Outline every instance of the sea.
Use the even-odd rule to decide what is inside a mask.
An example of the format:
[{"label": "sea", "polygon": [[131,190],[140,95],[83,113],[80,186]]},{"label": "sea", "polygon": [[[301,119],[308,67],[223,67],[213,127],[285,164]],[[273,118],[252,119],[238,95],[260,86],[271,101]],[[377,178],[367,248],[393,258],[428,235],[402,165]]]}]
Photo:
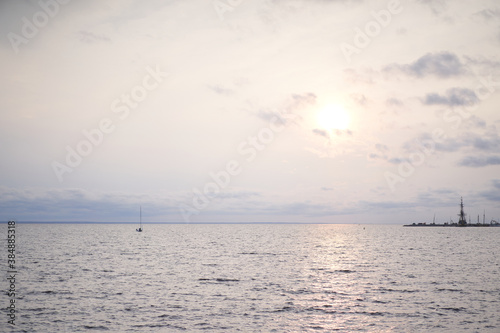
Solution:
[{"label": "sea", "polygon": [[[400,225],[274,224],[145,224],[143,233],[136,232],[136,224],[34,224],[16,223],[15,325],[8,323],[8,280],[3,278],[0,332],[346,332],[500,332],[500,228],[405,228]],[[5,264],[1,266],[7,277],[7,243],[3,236]],[[2,227],[7,236],[7,224]]]}]

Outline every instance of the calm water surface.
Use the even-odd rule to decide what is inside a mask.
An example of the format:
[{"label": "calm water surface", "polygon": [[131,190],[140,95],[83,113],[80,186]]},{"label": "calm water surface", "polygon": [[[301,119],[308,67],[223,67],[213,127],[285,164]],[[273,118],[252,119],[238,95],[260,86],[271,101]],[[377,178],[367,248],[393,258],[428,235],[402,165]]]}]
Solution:
[{"label": "calm water surface", "polygon": [[6,297],[2,298],[4,315],[0,323],[0,331],[39,332],[75,332],[100,331],[123,332],[332,332],[500,332],[500,228],[405,228],[399,226],[343,225],[146,225],[143,233],[135,232],[136,225],[16,224],[18,313],[15,330],[8,325],[5,313]]}]

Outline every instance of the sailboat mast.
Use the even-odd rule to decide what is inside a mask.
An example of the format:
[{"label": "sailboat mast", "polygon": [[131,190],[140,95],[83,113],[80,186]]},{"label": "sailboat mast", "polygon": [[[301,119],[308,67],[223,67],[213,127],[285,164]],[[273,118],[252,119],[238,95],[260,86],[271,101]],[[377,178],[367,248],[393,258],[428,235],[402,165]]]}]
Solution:
[{"label": "sailboat mast", "polygon": [[[459,220],[458,224],[463,226],[467,224],[466,215],[464,212],[463,207],[463,199],[461,198],[460,210],[460,214],[458,214],[459,216]],[[470,215],[469,217],[469,223],[470,221]]]},{"label": "sailboat mast", "polygon": [[144,231],[142,229],[142,207],[140,204],[140,227],[135,231],[140,232]]}]

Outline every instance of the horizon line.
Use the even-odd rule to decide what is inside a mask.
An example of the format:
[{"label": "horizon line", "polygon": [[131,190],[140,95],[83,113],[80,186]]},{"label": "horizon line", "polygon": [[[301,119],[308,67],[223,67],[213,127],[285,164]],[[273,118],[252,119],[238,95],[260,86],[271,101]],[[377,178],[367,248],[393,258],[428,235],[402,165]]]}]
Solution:
[{"label": "horizon line", "polygon": [[[340,224],[358,225],[371,224],[382,224],[380,223],[345,223],[323,222],[236,222],[231,222],[142,222],[142,224]],[[18,221],[14,219],[15,222],[21,224],[127,224],[134,225],[138,222],[118,222],[116,221],[112,222],[80,221]],[[9,222],[4,220],[3,224],[7,224]],[[398,224],[396,223],[385,223],[388,224]]]}]

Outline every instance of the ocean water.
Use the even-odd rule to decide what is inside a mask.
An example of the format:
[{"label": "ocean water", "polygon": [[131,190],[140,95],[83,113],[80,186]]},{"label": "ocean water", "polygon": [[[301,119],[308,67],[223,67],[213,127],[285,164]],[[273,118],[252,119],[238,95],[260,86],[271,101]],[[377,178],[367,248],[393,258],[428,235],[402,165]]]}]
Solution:
[{"label": "ocean water", "polygon": [[[213,224],[145,225],[143,234],[135,232],[136,225],[116,224],[18,224],[16,228],[17,264],[17,314],[15,327],[8,324],[6,315],[7,297],[2,297],[1,332],[285,332],[500,332],[500,228],[404,228],[400,226],[352,225],[231,225]],[[2,289],[9,288],[4,278]]]}]

